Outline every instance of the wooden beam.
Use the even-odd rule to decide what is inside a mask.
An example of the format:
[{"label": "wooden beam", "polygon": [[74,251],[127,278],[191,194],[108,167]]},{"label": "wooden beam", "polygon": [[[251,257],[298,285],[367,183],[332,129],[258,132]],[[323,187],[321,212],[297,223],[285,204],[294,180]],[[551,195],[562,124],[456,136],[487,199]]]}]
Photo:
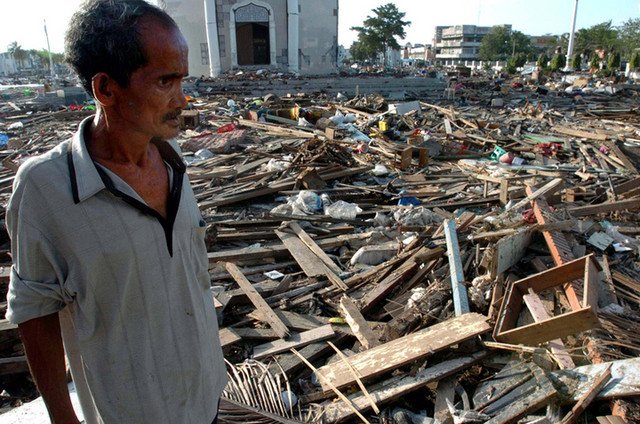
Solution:
[{"label": "wooden beam", "polygon": [[342,281],[332,270],[328,268],[308,246],[303,240],[299,239],[296,235],[283,232],[276,230],[275,232],[285,246],[289,251],[305,274],[309,277],[313,277],[324,276],[337,288],[341,290],[346,291],[348,287]]},{"label": "wooden beam", "polygon": [[611,377],[611,364],[607,364],[607,366],[600,376],[598,376],[589,388],[574,406],[571,411],[564,416],[560,424],[571,424],[575,422],[579,416],[583,413],[586,408],[596,397],[600,391],[607,383]]},{"label": "wooden beam", "polygon": [[286,338],[289,334],[289,330],[255,289],[252,285],[240,271],[235,264],[227,262],[225,263],[225,267],[229,273],[247,295],[250,300],[260,313],[263,320],[269,324],[279,337]]},{"label": "wooden beam", "polygon": [[640,209],[640,198],[632,198],[634,199],[623,200],[592,205],[566,208],[572,216],[577,217],[593,215],[601,213],[606,213],[614,211],[630,210],[629,211]]},{"label": "wooden beam", "polygon": [[[539,296],[535,294],[528,294],[523,296],[524,302],[536,323],[538,323],[549,319],[552,317],[547,312]],[[575,364],[565,348],[564,344],[561,339],[549,340],[549,346],[558,364],[561,369],[568,369],[575,368]]]},{"label": "wooden beam", "polygon": [[[486,357],[487,351],[480,351],[464,357],[448,360],[438,363],[413,375],[404,374],[403,376],[394,377],[383,382],[380,387],[374,390],[370,390],[370,395],[378,406],[379,405],[390,402],[406,394],[426,386],[428,384],[440,380],[465,369]],[[353,417],[352,411],[346,406],[340,403],[333,402],[324,406],[325,417],[327,422],[336,423],[345,421]],[[351,402],[361,411],[365,410],[370,407],[368,398],[361,393],[357,393],[350,397]]]},{"label": "wooden beam", "polygon": [[608,137],[604,134],[594,133],[556,125],[552,129],[556,132],[562,134],[567,135],[578,138],[583,138],[600,141],[605,141]]},{"label": "wooden beam", "polygon": [[358,340],[365,349],[368,349],[376,346],[380,344],[378,337],[376,337],[368,323],[364,318],[355,304],[348,296],[343,296],[340,302],[340,307],[349,326]]},{"label": "wooden beam", "polygon": [[277,340],[254,347],[253,354],[254,359],[260,360],[276,354],[289,351],[291,349],[299,348],[313,343],[329,339],[335,336],[336,334],[331,325],[329,324],[301,333],[293,334],[286,340]]},{"label": "wooden beam", "polygon": [[336,275],[340,275],[342,271],[338,265],[326,255],[326,254],[315,242],[300,226],[297,222],[293,221],[289,223],[289,226],[303,243]]},{"label": "wooden beam", "polygon": [[[475,313],[470,313],[440,323],[357,354],[350,358],[351,365],[355,368],[364,381],[366,380],[423,358],[436,352],[489,331],[491,327],[486,323],[486,317]],[[344,364],[336,363],[322,366],[319,370],[330,383],[339,388],[355,383],[352,373]],[[322,389],[326,391],[330,390],[330,386],[322,383]]]},{"label": "wooden beam", "polygon": [[[248,248],[234,249],[208,253],[208,258],[210,263],[219,262],[223,262],[246,261],[258,259],[277,258],[290,256],[290,252],[282,243],[274,245],[257,248]],[[339,247],[349,243],[354,243],[369,237],[371,233],[363,233],[361,234],[356,234],[342,235],[334,238],[318,240],[317,245],[323,249],[331,249]]]}]

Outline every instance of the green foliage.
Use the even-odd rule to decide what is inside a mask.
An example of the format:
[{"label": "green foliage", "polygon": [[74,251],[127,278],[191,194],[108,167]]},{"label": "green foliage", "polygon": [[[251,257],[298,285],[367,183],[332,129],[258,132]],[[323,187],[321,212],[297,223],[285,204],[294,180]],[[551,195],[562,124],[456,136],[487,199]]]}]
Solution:
[{"label": "green foliage", "polygon": [[593,53],[590,61],[589,66],[591,70],[596,70],[600,68],[600,58],[597,53]]},{"label": "green foliage", "polygon": [[489,61],[504,60],[508,57],[515,55],[517,53],[522,53],[526,55],[532,53],[533,51],[529,37],[518,31],[510,31],[503,26],[496,26],[487,34],[483,38],[480,46],[479,55],[480,60]]},{"label": "green foliage", "polygon": [[600,49],[607,51],[618,50],[620,45],[620,41],[618,37],[618,30],[612,26],[611,21],[607,21],[593,26],[592,27],[580,29],[576,34],[576,40],[575,51],[589,55]]},{"label": "green foliage", "polygon": [[636,51],[631,55],[631,57],[629,62],[630,68],[631,70],[635,70],[639,68],[640,68],[640,52]]},{"label": "green foliage", "polygon": [[612,52],[614,53],[609,54],[607,62],[608,67],[611,71],[615,72],[619,70],[620,68],[621,62],[621,58],[620,53],[616,52]]},{"label": "green foliage", "polygon": [[518,68],[522,67],[526,64],[527,60],[527,54],[523,53],[517,53],[508,59],[507,64],[505,68],[506,72],[510,74],[515,74]]},{"label": "green foliage", "polygon": [[577,54],[574,54],[571,60],[571,66],[574,70],[579,71],[581,70],[582,63],[581,60],[581,56],[579,53],[575,53]]},{"label": "green foliage", "polygon": [[566,58],[564,54],[557,54],[551,59],[550,64],[550,69],[555,72],[565,67],[566,63]]},{"label": "green foliage", "polygon": [[374,16],[370,16],[363,22],[363,26],[353,27],[350,29],[358,32],[358,41],[361,49],[368,54],[375,51],[374,56],[378,53],[384,53],[386,62],[386,51],[388,46],[394,49],[399,49],[400,47],[395,37],[405,38],[406,34],[404,28],[412,22],[403,20],[405,13],[400,11],[392,2],[373,9]]},{"label": "green foliage", "polygon": [[9,53],[12,55],[13,59],[17,61],[19,66],[24,66],[23,62],[28,58],[28,52],[23,49],[15,40],[14,42],[10,43],[7,48]]},{"label": "green foliage", "polygon": [[631,56],[634,50],[640,48],[640,18],[636,18],[634,19],[630,19],[617,28],[621,51],[628,57]]},{"label": "green foliage", "polygon": [[372,60],[376,57],[376,51],[374,47],[366,41],[355,41],[350,48],[350,53],[353,60],[357,62],[362,62]]},{"label": "green foliage", "polygon": [[545,53],[541,53],[538,58],[536,63],[538,67],[542,68],[543,69],[547,67],[547,63],[549,62],[549,59]]}]

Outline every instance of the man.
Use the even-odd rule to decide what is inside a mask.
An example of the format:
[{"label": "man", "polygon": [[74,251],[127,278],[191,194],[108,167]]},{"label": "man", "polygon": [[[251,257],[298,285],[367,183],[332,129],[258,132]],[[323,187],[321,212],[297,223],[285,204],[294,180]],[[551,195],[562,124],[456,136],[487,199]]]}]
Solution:
[{"label": "man", "polygon": [[73,138],[58,145],[55,149],[20,166],[5,219],[12,241],[13,265],[9,290],[7,319],[18,324],[34,379],[44,399],[54,424],[78,423],[67,392],[63,341],[86,423],[187,423],[208,424],[216,420],[218,402],[227,378],[217,331],[217,323],[210,288],[203,222],[177,149],[167,141],[179,133],[179,114],[186,104],[180,81],[188,74],[186,43],[174,21],[164,12],[142,0],[90,0],[73,17],[66,38],[66,58],[98,105],[96,115],[83,121]]}]

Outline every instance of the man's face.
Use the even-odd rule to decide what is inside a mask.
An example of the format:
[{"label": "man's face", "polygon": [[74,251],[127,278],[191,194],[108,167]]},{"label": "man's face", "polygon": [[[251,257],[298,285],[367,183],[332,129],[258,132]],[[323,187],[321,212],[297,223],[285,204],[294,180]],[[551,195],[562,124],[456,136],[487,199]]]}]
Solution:
[{"label": "man's face", "polygon": [[181,112],[187,105],[181,84],[183,78],[188,75],[188,50],[186,42],[178,30],[174,28],[169,28],[153,19],[142,19],[139,25],[141,41],[149,63],[134,72],[130,77],[129,86],[119,88],[117,111],[121,119],[126,122],[128,129],[141,136],[151,138],[171,139],[179,133],[179,116]]}]

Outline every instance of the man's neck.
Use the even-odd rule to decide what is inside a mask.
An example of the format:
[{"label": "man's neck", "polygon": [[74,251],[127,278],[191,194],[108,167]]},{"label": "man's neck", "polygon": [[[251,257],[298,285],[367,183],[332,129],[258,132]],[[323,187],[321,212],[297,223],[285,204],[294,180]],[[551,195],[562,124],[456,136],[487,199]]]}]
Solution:
[{"label": "man's neck", "polygon": [[147,136],[142,137],[138,134],[132,131],[116,119],[109,117],[102,111],[98,109],[97,113],[87,131],[89,131],[85,140],[89,153],[94,160],[123,164],[134,164],[140,166],[144,166],[148,161],[150,144],[151,140]]}]

